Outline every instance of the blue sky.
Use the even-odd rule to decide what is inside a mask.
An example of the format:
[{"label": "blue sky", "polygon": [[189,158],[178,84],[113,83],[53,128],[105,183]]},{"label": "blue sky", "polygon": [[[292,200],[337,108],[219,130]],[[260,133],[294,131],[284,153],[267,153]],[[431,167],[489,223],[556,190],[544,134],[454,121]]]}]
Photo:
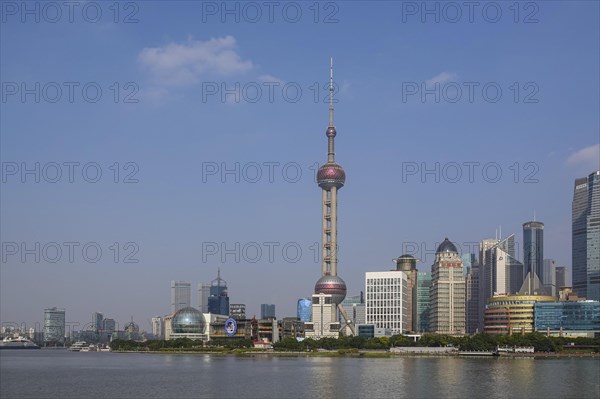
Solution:
[{"label": "blue sky", "polygon": [[[84,323],[98,310],[124,324],[132,316],[146,328],[149,317],[169,313],[171,279],[209,282],[219,267],[229,284],[231,303],[246,303],[249,314],[260,314],[260,303],[276,303],[278,316],[294,315],[296,299],[310,294],[321,270],[314,251],[320,239],[320,192],[314,180],[314,165],[326,161],[327,91],[329,57],[334,57],[336,92],[336,160],[345,168],[348,180],[339,197],[339,272],[353,295],[363,288],[365,271],[387,270],[405,249],[418,248],[419,270],[429,270],[434,248],[446,237],[468,250],[474,242],[493,237],[501,225],[503,237],[514,232],[520,244],[523,223],[535,217],[546,224],[544,256],[570,268],[570,221],[573,181],[599,168],[599,7],[597,2],[522,2],[517,16],[511,2],[481,2],[469,22],[468,10],[453,24],[454,10],[434,1],[426,4],[440,9],[439,23],[433,15],[420,16],[422,2],[279,3],[270,21],[268,8],[258,1],[262,17],[253,23],[254,10],[238,2],[120,2],[116,24],[112,2],[82,2],[71,23],[66,9],[58,16],[38,2],[40,21],[3,1],[0,45],[2,90],[1,155],[3,164],[2,207],[1,321],[31,324],[42,319],[45,306],[66,307],[68,321]],[[40,262],[15,250],[11,243],[39,246]],[[103,250],[97,262],[81,251],[85,245]],[[31,175],[20,176],[23,168],[33,168],[40,164],[40,183]],[[40,101],[32,94],[21,96],[24,87],[34,91],[38,81]],[[221,175],[222,169],[233,169],[239,164],[239,183],[234,174]],[[222,249],[236,249],[240,259],[230,254],[221,259]],[[75,242],[72,262],[64,243]],[[67,162],[73,162],[73,181],[69,183]],[[63,176],[52,183],[58,163]],[[61,256],[54,254],[54,242],[62,248]],[[92,103],[98,87],[103,95]],[[103,14],[92,24],[97,8]],[[275,173],[269,182],[269,164]],[[297,9],[303,14],[293,23]]]}]

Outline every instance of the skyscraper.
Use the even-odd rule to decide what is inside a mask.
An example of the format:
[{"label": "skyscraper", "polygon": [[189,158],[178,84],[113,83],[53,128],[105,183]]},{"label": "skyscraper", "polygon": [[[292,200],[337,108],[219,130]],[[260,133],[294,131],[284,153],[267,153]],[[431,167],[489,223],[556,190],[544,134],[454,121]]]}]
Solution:
[{"label": "skyscraper", "polygon": [[432,280],[430,293],[431,303],[429,318],[430,331],[438,334],[459,335],[465,335],[465,281],[463,271],[463,262],[459,255],[455,245],[446,238],[438,247],[434,264],[432,266]]},{"label": "skyscraper", "polygon": [[97,333],[101,331],[102,330],[103,322],[103,314],[98,312],[94,312],[92,316],[92,329]]},{"label": "skyscraper", "polygon": [[103,324],[102,328],[103,332],[107,334],[112,334],[115,330],[116,332],[116,322],[114,319],[110,318],[106,318],[103,320]]},{"label": "skyscraper", "polygon": [[479,301],[478,330],[483,332],[484,326],[484,311],[489,298],[493,296],[491,263],[486,258],[487,250],[496,245],[500,241],[497,239],[485,239],[480,242],[479,263],[480,267],[479,274]]},{"label": "skyscraper", "polygon": [[566,267],[562,266],[558,266],[560,267],[556,267],[555,273],[556,287],[556,292],[558,293],[562,287],[563,287],[567,286],[566,273]]},{"label": "skyscraper", "polygon": [[181,309],[191,306],[191,283],[187,281],[179,281],[171,280],[171,312],[174,313]]},{"label": "skyscraper", "polygon": [[300,298],[297,302],[297,319],[303,322],[310,322],[311,320],[312,308],[312,303],[310,299],[304,298]]},{"label": "skyscraper", "polygon": [[543,259],[543,274],[544,278],[542,281],[547,295],[557,296],[556,275],[556,261],[553,259]]},{"label": "skyscraper", "polygon": [[[338,321],[336,306],[344,300],[347,291],[345,282],[337,274],[338,259],[337,254],[338,249],[337,236],[337,191],[342,188],[345,182],[345,170],[335,162],[335,156],[334,139],[337,133],[334,124],[333,91],[333,61],[330,62],[330,84],[329,125],[326,131],[326,135],[328,139],[328,161],[317,170],[317,182],[322,191],[322,277],[316,282],[314,291],[315,295],[312,299],[313,305],[313,327],[317,333],[323,332],[323,334],[329,335],[329,328],[339,331],[339,325],[335,325]],[[321,324],[317,332],[315,317],[319,317],[321,310],[329,315],[329,307],[333,308],[330,325],[324,326],[321,322],[329,320],[329,316],[317,321]],[[317,297],[318,294],[330,295],[330,297]],[[327,307],[320,307],[322,303]]]},{"label": "skyscraper", "polygon": [[159,316],[153,316],[151,320],[152,328],[152,332],[154,336],[158,339],[163,339],[164,337],[164,328],[163,319]]},{"label": "skyscraper", "polygon": [[416,266],[417,262],[417,259],[410,255],[403,255],[393,260],[396,264],[396,270],[404,272],[407,276],[406,310],[406,331],[414,332],[418,331],[418,327],[417,322],[418,318],[417,311],[417,284],[418,274]]},{"label": "skyscraper", "polygon": [[[466,322],[465,320],[466,332],[469,334],[473,334],[478,331],[479,325],[479,313],[480,309],[479,302],[479,291],[480,269],[479,264],[474,254],[466,254],[469,260],[470,266],[467,270],[465,281],[465,312]],[[465,263],[465,256],[463,256],[463,263]]]},{"label": "skyscraper", "polygon": [[44,338],[45,345],[55,345],[60,343],[64,343],[65,335],[65,309],[61,309],[55,307],[51,308],[44,309],[44,324],[43,328]]},{"label": "skyscraper", "polygon": [[222,315],[229,316],[229,299],[228,295],[227,284],[225,280],[221,279],[220,274],[220,269],[218,269],[218,274],[216,279],[211,282],[210,291],[210,295],[208,299],[208,312],[210,313]]},{"label": "skyscraper", "polygon": [[574,291],[581,297],[594,300],[600,300],[600,169],[583,178],[579,178],[575,180],[572,208],[572,282]]},{"label": "skyscraper", "polygon": [[208,299],[210,295],[210,284],[203,283],[199,283],[198,286],[198,310],[202,313],[208,313]]},{"label": "skyscraper", "polygon": [[418,319],[417,323],[418,327],[418,332],[429,332],[430,293],[431,281],[431,272],[426,271],[424,272],[418,272],[417,283],[417,311]]},{"label": "skyscraper", "polygon": [[275,305],[273,304],[261,304],[261,319],[275,318]]},{"label": "skyscraper", "polygon": [[365,276],[366,310],[366,324],[372,324],[379,328],[390,329],[393,334],[404,334],[407,330],[407,306],[408,283],[406,273],[401,271],[389,271],[387,272],[366,272]]},{"label": "skyscraper", "polygon": [[513,294],[519,291],[523,283],[523,264],[514,258],[515,254],[514,234],[510,234],[507,238],[503,239],[485,251],[486,267],[491,276],[491,292],[492,296]]},{"label": "skyscraper", "polygon": [[524,287],[528,288],[524,291],[531,294],[544,288],[538,286],[537,280],[541,283],[544,279],[543,270],[543,236],[544,224],[536,221],[531,221],[523,224],[523,235],[524,251],[523,255],[524,273]]}]

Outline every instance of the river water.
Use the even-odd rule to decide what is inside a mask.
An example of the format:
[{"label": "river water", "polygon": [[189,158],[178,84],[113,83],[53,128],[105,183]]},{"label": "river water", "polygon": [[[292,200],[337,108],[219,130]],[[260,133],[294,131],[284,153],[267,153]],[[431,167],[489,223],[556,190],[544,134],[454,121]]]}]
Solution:
[{"label": "river water", "polygon": [[192,354],[141,354],[132,353],[70,352],[63,350],[2,350],[0,354],[0,397],[5,398],[267,398],[328,398],[332,397],[355,398],[494,398],[600,398],[600,360],[589,358],[466,358],[444,357],[361,358],[317,357],[244,357]]}]

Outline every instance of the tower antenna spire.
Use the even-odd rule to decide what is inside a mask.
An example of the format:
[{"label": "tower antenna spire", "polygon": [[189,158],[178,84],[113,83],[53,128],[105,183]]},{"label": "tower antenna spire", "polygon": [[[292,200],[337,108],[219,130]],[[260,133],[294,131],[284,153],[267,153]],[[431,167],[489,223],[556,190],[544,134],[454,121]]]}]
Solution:
[{"label": "tower antenna spire", "polygon": [[329,126],[332,127],[334,126],[334,121],[333,116],[334,112],[333,103],[333,91],[334,93],[333,86],[333,59],[331,56],[330,61],[330,76],[329,95],[330,99],[329,103]]}]

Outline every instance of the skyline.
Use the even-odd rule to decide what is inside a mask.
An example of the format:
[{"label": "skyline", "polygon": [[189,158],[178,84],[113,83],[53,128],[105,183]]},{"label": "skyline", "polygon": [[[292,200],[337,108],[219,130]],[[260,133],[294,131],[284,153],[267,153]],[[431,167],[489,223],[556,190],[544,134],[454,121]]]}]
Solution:
[{"label": "skyline", "polygon": [[[97,264],[85,260],[78,250],[73,264],[66,259],[66,250],[59,262],[24,263],[14,254],[1,262],[0,311],[2,322],[33,322],[42,320],[44,307],[67,308],[67,321],[91,319],[91,313],[98,310],[124,324],[132,314],[140,321],[169,313],[170,280],[192,281],[192,286],[213,280],[219,266],[228,283],[231,303],[246,303],[248,314],[258,313],[260,303],[276,303],[278,315],[295,315],[296,299],[311,295],[321,261],[314,256],[320,246],[319,193],[313,174],[323,161],[323,129],[327,120],[328,57],[335,57],[338,92],[335,96],[338,159],[350,176],[340,207],[340,265],[350,295],[356,295],[364,286],[364,272],[389,270],[411,242],[432,251],[447,237],[458,246],[492,237],[501,225],[503,238],[515,232],[516,247],[522,247],[522,223],[535,219],[544,223],[544,256],[571,270],[571,205],[574,181],[600,168],[598,68],[598,3],[541,3],[537,24],[501,22],[423,23],[407,15],[408,23],[400,23],[401,4],[340,3],[336,23],[298,22],[222,23],[194,4],[168,10],[173,20],[164,20],[164,3],[139,4],[138,23],[23,23],[8,16],[1,26],[2,115],[0,119],[2,170],[1,242],[52,243],[98,243],[103,252]],[[39,103],[8,94],[18,82],[42,82],[97,82],[103,88],[103,100],[93,103],[80,99],[48,102],[53,85]],[[453,104],[445,94],[438,103],[409,94],[411,90],[469,82],[496,82],[504,90],[502,99],[494,104],[477,95],[472,103],[464,98]],[[297,83],[304,91],[299,102],[286,101],[279,90],[271,103],[265,90],[260,102],[250,103],[251,82],[265,89],[265,83]],[[38,183],[7,172],[24,162],[30,168],[37,162],[49,172]],[[98,164],[103,178],[92,184],[96,165],[69,183],[67,161]],[[501,167],[502,177],[495,184],[493,176],[475,173],[473,183],[467,178],[471,162]],[[248,250],[239,260],[221,262],[222,245]],[[454,174],[422,176],[420,171],[436,166],[452,174],[460,164],[463,176],[452,184]],[[234,93],[219,99],[221,84],[248,88],[236,103]],[[381,24],[362,33],[352,28],[375,15]],[[286,243],[297,243],[303,254],[296,263],[291,244],[287,262],[281,250]],[[138,84],[137,103],[123,102],[136,86],[125,88],[128,81]],[[429,271],[434,259],[432,253],[417,265],[418,271]],[[62,179],[52,184],[53,162],[62,165]],[[537,86],[536,102],[526,103],[522,98]],[[220,172],[239,164],[240,178]],[[270,263],[267,243],[280,243]],[[514,102],[513,82],[519,82],[521,100]],[[112,83],[119,82],[119,101],[114,103]],[[252,262],[255,244],[263,250],[258,262]],[[281,46],[269,38],[275,33],[289,46]],[[259,165],[262,176],[253,184],[255,167]],[[274,167],[273,182],[268,181],[270,166]],[[278,173],[288,164],[287,175]]]}]

